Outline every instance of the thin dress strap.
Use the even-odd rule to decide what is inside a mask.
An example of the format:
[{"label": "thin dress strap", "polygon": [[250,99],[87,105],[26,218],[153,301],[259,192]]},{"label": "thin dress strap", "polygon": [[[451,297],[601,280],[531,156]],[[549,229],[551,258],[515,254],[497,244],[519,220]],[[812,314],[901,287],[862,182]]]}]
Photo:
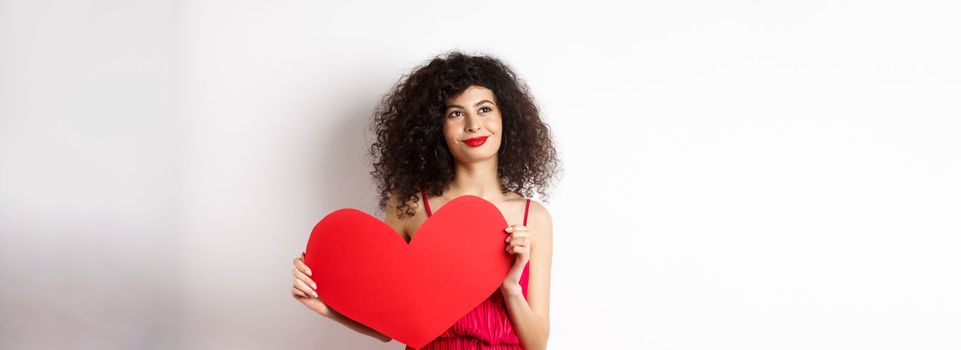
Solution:
[{"label": "thin dress strap", "polygon": [[526,201],[525,210],[524,214],[523,225],[525,226],[527,225],[528,211],[530,205],[530,201],[529,197]]},{"label": "thin dress strap", "polygon": [[[529,273],[530,267],[531,262],[529,260],[522,272],[519,282],[522,288],[522,294],[526,300],[528,295]],[[528,211],[530,205],[530,201],[529,197],[526,201],[525,208],[523,225],[527,226]]]},{"label": "thin dress strap", "polygon": [[[429,217],[432,215],[430,207],[427,198],[426,191],[423,189],[421,189],[421,192],[427,215]],[[526,213],[525,215],[525,222],[526,220]]]}]

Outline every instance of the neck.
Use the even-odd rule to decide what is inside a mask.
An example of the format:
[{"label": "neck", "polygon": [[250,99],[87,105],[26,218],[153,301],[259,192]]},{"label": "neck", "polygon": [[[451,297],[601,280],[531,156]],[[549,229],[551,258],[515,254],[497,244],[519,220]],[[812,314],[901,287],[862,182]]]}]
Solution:
[{"label": "neck", "polygon": [[499,180],[497,176],[497,159],[496,156],[489,159],[466,164],[460,163],[455,164],[455,175],[444,194],[449,199],[464,195],[472,195],[477,196],[489,201],[501,200],[505,197]]}]

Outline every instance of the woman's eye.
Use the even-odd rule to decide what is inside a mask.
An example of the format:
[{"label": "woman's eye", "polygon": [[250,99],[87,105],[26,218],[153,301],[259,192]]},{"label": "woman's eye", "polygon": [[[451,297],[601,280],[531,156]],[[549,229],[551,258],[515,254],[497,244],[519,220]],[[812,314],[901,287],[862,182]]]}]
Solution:
[{"label": "woman's eye", "polygon": [[456,111],[450,113],[450,116],[453,117],[460,116],[458,115],[462,112]]},{"label": "woman's eye", "polygon": [[488,107],[482,107],[481,110],[481,112],[486,112],[484,113],[492,111],[492,109]]}]

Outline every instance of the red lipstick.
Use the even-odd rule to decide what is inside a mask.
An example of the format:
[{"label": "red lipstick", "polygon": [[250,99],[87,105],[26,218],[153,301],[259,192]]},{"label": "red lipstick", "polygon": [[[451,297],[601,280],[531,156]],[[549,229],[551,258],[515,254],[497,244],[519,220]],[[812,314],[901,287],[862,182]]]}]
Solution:
[{"label": "red lipstick", "polygon": [[487,138],[490,136],[480,136],[482,137],[477,137],[465,140],[463,142],[472,147],[477,147],[485,143]]}]

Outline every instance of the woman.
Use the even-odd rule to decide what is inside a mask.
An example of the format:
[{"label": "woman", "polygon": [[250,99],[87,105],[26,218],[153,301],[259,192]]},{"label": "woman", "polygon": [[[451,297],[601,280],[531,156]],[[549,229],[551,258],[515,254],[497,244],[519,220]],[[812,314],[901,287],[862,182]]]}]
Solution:
[{"label": "woman", "polygon": [[[545,189],[557,173],[559,165],[547,125],[540,120],[538,110],[527,88],[507,65],[495,58],[452,52],[432,60],[401,79],[380,103],[373,120],[376,139],[369,151],[375,160],[371,174],[378,181],[379,209],[386,209],[385,222],[409,241],[423,222],[447,202],[461,195],[476,195],[494,204],[511,225],[505,229],[505,250],[515,256],[515,261],[498,290],[423,349],[545,349],[549,332],[549,295],[552,246],[552,221],[548,210],[537,202],[526,198],[535,190],[546,198]],[[343,316],[320,301],[302,256],[294,259],[292,296],[310,309],[360,332],[387,342],[391,338]]]}]

